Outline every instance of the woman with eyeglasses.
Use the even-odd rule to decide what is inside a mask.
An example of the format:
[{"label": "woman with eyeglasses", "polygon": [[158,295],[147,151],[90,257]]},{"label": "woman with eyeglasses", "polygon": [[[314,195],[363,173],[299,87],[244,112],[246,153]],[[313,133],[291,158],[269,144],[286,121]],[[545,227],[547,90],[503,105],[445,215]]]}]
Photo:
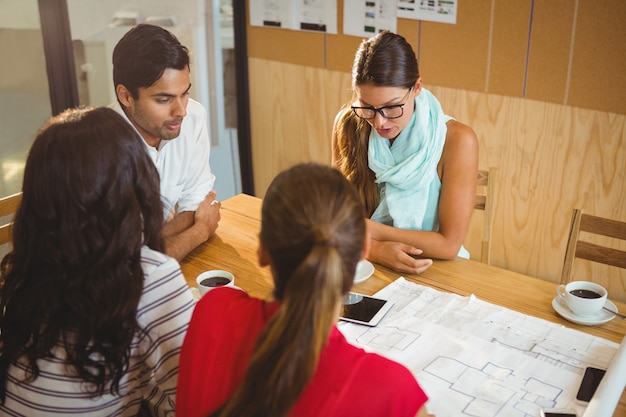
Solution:
[{"label": "woman with eyeglasses", "polygon": [[470,220],[474,204],[478,163],[478,144],[476,135],[471,128],[445,115],[438,100],[423,86],[415,54],[409,43],[402,36],[385,31],[362,42],[356,54],[352,72],[353,100],[336,115],[332,138],[332,162],[356,188],[365,207],[371,239],[370,260],[402,272],[420,274],[432,264],[431,258],[450,259],[459,256],[468,258],[469,254],[462,245]]}]

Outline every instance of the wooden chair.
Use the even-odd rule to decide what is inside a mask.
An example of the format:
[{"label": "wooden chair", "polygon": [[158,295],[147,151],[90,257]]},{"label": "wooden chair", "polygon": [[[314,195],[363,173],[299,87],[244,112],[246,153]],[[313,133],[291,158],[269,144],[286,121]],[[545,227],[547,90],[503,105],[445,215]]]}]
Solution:
[{"label": "wooden chair", "polygon": [[0,199],[0,245],[8,243],[12,241],[12,236],[11,232],[13,220],[13,216],[17,209],[22,199],[22,193],[20,192]]},{"label": "wooden chair", "polygon": [[484,210],[484,218],[482,234],[481,251],[481,262],[491,264],[491,243],[494,212],[495,191],[497,174],[497,168],[491,167],[488,171],[482,170],[478,170],[477,183],[477,191],[474,208],[478,210]]},{"label": "wooden chair", "polygon": [[626,252],[618,249],[589,242],[580,239],[580,232],[586,232],[626,241],[626,222],[618,221],[583,213],[582,209],[574,209],[571,221],[570,230],[565,255],[561,278],[561,284],[565,284],[571,280],[573,266],[575,258],[583,259],[608,265],[626,269]]}]

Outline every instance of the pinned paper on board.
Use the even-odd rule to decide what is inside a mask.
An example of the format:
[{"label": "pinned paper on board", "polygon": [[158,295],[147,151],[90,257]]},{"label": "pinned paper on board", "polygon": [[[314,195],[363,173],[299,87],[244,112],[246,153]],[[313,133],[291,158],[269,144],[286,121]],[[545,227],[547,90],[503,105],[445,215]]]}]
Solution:
[{"label": "pinned paper on board", "polygon": [[343,30],[344,34],[368,38],[373,36],[383,30],[387,30],[392,32],[396,32],[397,26],[397,15],[396,0],[344,0],[344,13]]},{"label": "pinned paper on board", "polygon": [[456,24],[457,11],[458,5],[458,0],[398,0],[397,6],[398,8],[398,17],[452,24]]},{"label": "pinned paper on board", "polygon": [[335,34],[337,34],[337,5],[336,0],[259,0],[257,1],[251,1],[249,6],[250,22],[251,26],[259,26],[308,31]]}]

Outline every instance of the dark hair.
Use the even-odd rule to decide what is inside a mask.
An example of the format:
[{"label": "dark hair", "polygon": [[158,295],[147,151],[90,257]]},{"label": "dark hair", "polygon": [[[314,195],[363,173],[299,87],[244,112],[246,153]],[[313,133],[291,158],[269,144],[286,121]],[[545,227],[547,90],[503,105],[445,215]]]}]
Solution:
[{"label": "dark hair", "polygon": [[147,88],[156,82],[163,74],[166,69],[171,68],[178,70],[182,70],[189,67],[190,58],[188,49],[180,43],[172,33],[158,26],[146,24],[139,24],[126,33],[115,46],[113,53],[113,79],[115,88],[121,84],[126,87],[134,99],[138,98],[139,88]]},{"label": "dark hair", "polygon": [[324,165],[311,163],[297,165],[277,176],[270,185],[263,202],[260,239],[270,255],[275,286],[275,296],[282,304],[260,336],[242,382],[233,397],[213,415],[226,416],[271,416],[278,417],[287,415],[314,374],[321,354],[336,318],[336,309],[342,298],[351,288],[365,238],[365,223],[363,210],[355,191],[339,171]]},{"label": "dark hair", "polygon": [[13,231],[12,251],[2,259],[3,286],[0,291],[0,394],[4,400],[8,368],[20,358],[25,361],[27,380],[34,380],[39,374],[38,359],[50,357],[53,347],[60,346],[66,351],[68,371],[84,380],[92,395],[101,395],[109,386],[112,394],[119,393],[119,381],[128,370],[131,341],[140,330],[136,316],[144,279],[140,255],[143,244],[163,252],[164,246],[161,234],[163,219],[158,173],[147,153],[143,141],[131,126],[114,110],[107,108],[85,108],[68,110],[50,120],[38,134],[29,152],[24,173],[22,201],[16,213]]},{"label": "dark hair", "polygon": [[352,84],[353,88],[363,84],[372,84],[376,86],[402,87],[408,89],[414,86],[419,76],[418,63],[414,52],[411,46],[403,36],[387,31],[383,31],[375,36],[362,42],[355,56],[352,72]]},{"label": "dark hair", "polygon": [[[367,84],[384,87],[398,87],[409,89],[415,85],[419,76],[418,62],[411,46],[403,36],[387,31],[383,31],[375,36],[362,42],[355,55],[352,73],[352,88]],[[340,170],[356,188],[364,205],[367,217],[371,216],[378,204],[378,193],[375,175],[368,165],[368,145],[371,127],[367,122],[355,116],[348,103],[336,117],[334,134],[336,138],[338,154],[337,166]]]}]

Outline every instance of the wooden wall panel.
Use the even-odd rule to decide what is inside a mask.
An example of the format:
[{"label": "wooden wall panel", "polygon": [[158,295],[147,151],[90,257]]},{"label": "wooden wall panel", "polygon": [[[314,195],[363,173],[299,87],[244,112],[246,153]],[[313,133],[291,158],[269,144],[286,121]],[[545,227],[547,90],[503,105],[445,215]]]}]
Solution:
[{"label": "wooden wall panel", "polygon": [[479,91],[484,91],[487,70],[491,0],[459,1],[457,21],[456,25],[430,22],[421,22],[419,48],[415,50],[419,52],[420,71],[426,83]]},{"label": "wooden wall panel", "polygon": [[397,20],[397,33],[402,35],[412,47],[415,52],[419,62],[420,38],[420,22],[415,20],[409,19],[401,19],[403,18]]},{"label": "wooden wall panel", "polygon": [[352,36],[334,35],[327,35],[327,57],[326,68],[332,71],[337,71],[350,72],[353,64],[355,53],[364,38]]},{"label": "wooden wall panel", "polygon": [[492,46],[489,60],[490,64],[487,92],[495,94],[499,94],[516,97],[523,97],[524,84],[531,12],[532,0],[520,0],[512,2],[507,0],[496,0],[493,19],[493,31],[491,39]]},{"label": "wooden wall panel", "polygon": [[[603,216],[626,221],[626,116],[537,101],[436,86],[425,84],[439,98],[446,113],[473,127],[479,138],[481,168],[499,167],[492,256],[494,265],[556,282],[560,277],[571,212],[574,207]],[[349,97],[350,74],[256,59],[250,59],[251,85],[256,86],[251,92],[253,150],[255,187],[258,196],[263,196],[272,178],[279,172],[298,162],[312,161],[330,163],[330,138],[333,119],[338,109]],[[596,280],[609,288],[612,297],[626,302],[626,271],[612,270],[596,265],[582,267],[582,276]],[[480,226],[481,217],[473,220],[472,230]]]},{"label": "wooden wall panel", "polygon": [[607,1],[579,0],[570,83],[568,104],[585,108],[590,108],[626,114],[626,2],[619,0]]},{"label": "wooden wall panel", "polygon": [[[593,0],[475,0],[459,2],[457,23],[453,25],[399,18],[396,31],[406,37],[416,51],[425,82],[447,87],[518,97],[626,114],[626,54],[626,3],[622,0],[608,0],[600,2]],[[343,34],[343,0],[337,0],[339,34],[333,35],[284,29],[248,26],[248,54],[252,57],[337,71],[349,71],[361,38]]]},{"label": "wooden wall panel", "polygon": [[574,20],[574,10],[571,6],[572,0],[550,0],[546,1],[535,1],[534,8],[525,96],[527,98],[546,101],[560,104],[564,104],[569,64],[571,39]]},{"label": "wooden wall panel", "polygon": [[312,67],[323,68],[325,64],[325,45],[324,38],[325,34],[319,33],[253,26],[248,26],[247,40],[248,52],[248,57],[259,57],[275,61],[290,63]]},{"label": "wooden wall panel", "polygon": [[[251,58],[249,62],[250,85],[255,85],[250,94],[253,167],[255,194],[262,197],[274,176],[280,171],[300,162],[316,161],[330,164],[331,146],[331,134],[334,118],[341,105],[350,99],[350,73],[325,71],[318,69]],[[281,84],[280,90],[274,87]]]},{"label": "wooden wall panel", "polygon": [[[430,87],[432,92],[439,98],[445,111],[473,127],[479,138],[481,168],[499,167],[492,256],[494,265],[557,282],[560,277],[571,213],[574,206],[601,216],[626,221],[626,145],[626,117],[597,111],[518,98],[513,98],[439,87]],[[581,279],[592,279],[606,286],[615,298],[626,300],[626,271],[588,263],[576,276]],[[473,229],[480,227],[480,222],[475,222]]]},{"label": "wooden wall panel", "polygon": [[351,71],[354,53],[361,41],[361,37],[347,36],[343,35],[343,0],[337,0],[338,14],[338,35],[330,34],[326,36],[326,51],[327,55],[326,62],[326,68],[330,70],[347,71]]}]

